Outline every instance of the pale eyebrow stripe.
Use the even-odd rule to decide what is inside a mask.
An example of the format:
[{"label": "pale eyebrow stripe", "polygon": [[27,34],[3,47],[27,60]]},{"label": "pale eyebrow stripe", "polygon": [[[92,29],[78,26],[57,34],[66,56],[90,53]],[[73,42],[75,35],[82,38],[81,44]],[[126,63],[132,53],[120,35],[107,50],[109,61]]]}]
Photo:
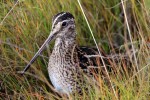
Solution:
[{"label": "pale eyebrow stripe", "polygon": [[58,18],[64,15],[65,14],[67,13],[62,13],[64,14],[61,14],[55,18],[54,22],[53,20],[52,28],[53,28]]}]

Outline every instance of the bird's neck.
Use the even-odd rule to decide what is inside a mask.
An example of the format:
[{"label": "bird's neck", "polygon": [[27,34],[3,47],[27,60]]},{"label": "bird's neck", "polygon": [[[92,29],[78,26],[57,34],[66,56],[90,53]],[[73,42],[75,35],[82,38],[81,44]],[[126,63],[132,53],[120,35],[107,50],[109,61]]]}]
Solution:
[{"label": "bird's neck", "polygon": [[55,42],[54,49],[53,51],[55,52],[55,51],[59,50],[59,52],[68,52],[72,49],[71,48],[73,49],[76,44],[76,42],[75,38],[63,39],[65,38],[57,38]]}]

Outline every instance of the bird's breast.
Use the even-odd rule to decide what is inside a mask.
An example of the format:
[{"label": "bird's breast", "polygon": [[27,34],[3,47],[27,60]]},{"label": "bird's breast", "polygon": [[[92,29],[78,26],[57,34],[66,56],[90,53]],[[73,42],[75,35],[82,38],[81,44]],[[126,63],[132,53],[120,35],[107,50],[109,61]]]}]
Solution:
[{"label": "bird's breast", "polygon": [[72,66],[74,66],[69,62],[71,61],[67,61],[61,57],[52,55],[51,56],[49,60],[48,69],[50,79],[53,85],[57,91],[64,93],[71,93],[72,91],[72,89],[75,83],[72,82],[74,82],[73,79],[72,74],[73,76],[74,70],[73,68],[72,70]]}]

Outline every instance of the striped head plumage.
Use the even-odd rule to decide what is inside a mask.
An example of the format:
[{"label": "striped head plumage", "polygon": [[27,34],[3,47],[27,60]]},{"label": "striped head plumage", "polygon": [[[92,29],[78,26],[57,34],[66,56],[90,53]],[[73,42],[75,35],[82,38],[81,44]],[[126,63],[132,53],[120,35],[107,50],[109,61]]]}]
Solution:
[{"label": "striped head plumage", "polygon": [[55,35],[56,38],[63,38],[64,39],[75,38],[76,35],[75,30],[75,23],[73,15],[68,12],[63,12],[59,13],[53,17],[52,22],[52,28],[51,35]]}]

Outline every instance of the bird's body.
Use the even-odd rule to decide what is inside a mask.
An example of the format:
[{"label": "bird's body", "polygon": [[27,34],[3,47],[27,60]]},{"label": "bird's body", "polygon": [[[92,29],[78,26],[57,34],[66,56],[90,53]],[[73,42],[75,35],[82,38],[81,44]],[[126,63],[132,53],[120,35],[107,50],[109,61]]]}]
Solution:
[{"label": "bird's body", "polygon": [[50,79],[56,90],[60,92],[67,93],[67,94],[72,92],[72,89],[76,89],[72,86],[78,85],[76,83],[77,79],[75,79],[75,73],[77,78],[78,75],[79,77],[79,73],[76,72],[79,72],[79,68],[77,66],[77,62],[75,62],[75,59],[76,55],[74,54],[75,46],[76,46],[74,42],[72,41],[70,44],[67,40],[67,42],[62,40],[63,39],[57,38],[59,39],[56,39],[55,45],[49,60],[48,69]]},{"label": "bird's body", "polygon": [[83,72],[88,72],[88,66],[95,66],[96,64],[96,59],[91,59],[87,57],[86,56],[88,52],[91,55],[98,53],[93,49],[82,47],[83,48],[77,46],[76,41],[76,37],[75,24],[73,15],[67,12],[61,12],[54,16],[52,21],[53,21],[51,34],[41,47],[39,50],[31,60],[30,62],[24,70],[24,72],[27,70],[31,63],[33,63],[35,59],[43,50],[47,43],[49,43],[52,39],[56,39],[55,42],[55,44],[52,52],[49,58],[48,69],[49,76],[52,83],[56,90],[61,93],[69,94],[78,91],[76,92],[80,92],[82,91],[82,87],[84,82]]},{"label": "bird's body", "polygon": [[86,54],[85,50],[82,49],[88,49],[91,54],[98,53],[92,49],[91,49],[84,47],[78,47],[74,40],[70,41],[71,42],[62,40],[64,39],[58,38],[57,38],[55,42],[55,44],[51,55],[49,59],[48,70],[50,79],[55,88],[58,92],[60,92],[68,94],[73,92],[74,91],[78,91],[76,92],[81,93],[82,89],[82,85],[86,85],[84,84],[82,84],[84,79],[83,74],[83,72],[86,72],[88,67],[89,66],[93,66],[96,60],[92,59],[90,59],[85,56]]}]

